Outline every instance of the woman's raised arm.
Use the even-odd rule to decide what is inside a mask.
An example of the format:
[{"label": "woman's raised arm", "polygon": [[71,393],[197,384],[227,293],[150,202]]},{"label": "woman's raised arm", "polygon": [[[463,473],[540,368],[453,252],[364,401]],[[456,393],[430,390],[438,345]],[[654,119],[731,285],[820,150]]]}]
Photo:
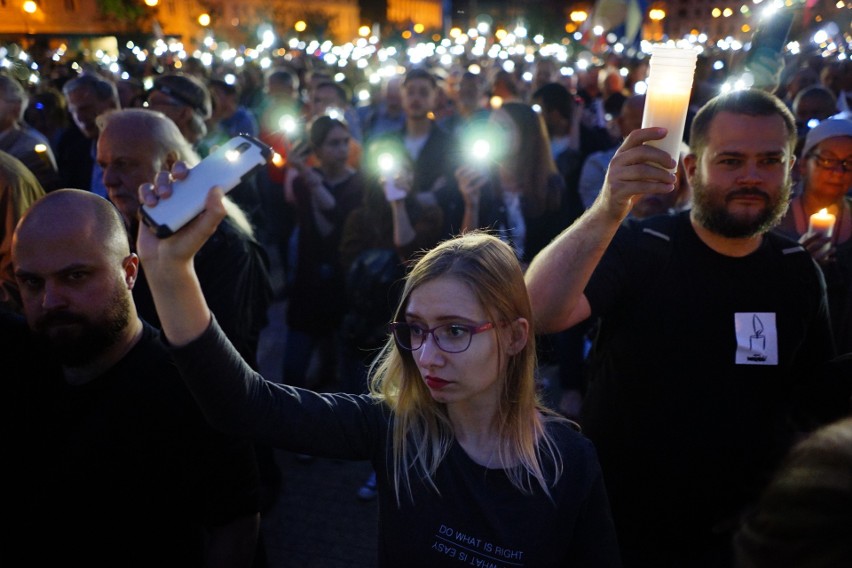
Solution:
[{"label": "woman's raised arm", "polygon": [[[200,336],[210,324],[211,315],[194,270],[193,258],[226,215],[222,190],[213,187],[206,198],[205,209],[201,214],[174,234],[166,238],[158,238],[141,223],[137,240],[137,248],[161,323],[162,329],[171,344],[177,346],[185,345]],[[168,199],[171,194],[171,180],[184,178],[188,173],[186,166],[178,162],[172,172],[160,172],[154,184],[143,184],[140,188],[140,202],[149,207],[155,207],[161,199]]]}]

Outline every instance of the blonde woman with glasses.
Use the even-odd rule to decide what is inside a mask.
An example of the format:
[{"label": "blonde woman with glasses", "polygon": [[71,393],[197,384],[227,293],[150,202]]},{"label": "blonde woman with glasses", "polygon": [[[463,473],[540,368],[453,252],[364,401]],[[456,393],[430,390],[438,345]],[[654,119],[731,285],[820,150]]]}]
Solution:
[{"label": "blonde woman with glasses", "polygon": [[[595,450],[572,423],[541,406],[534,388],[535,346],[530,327],[531,310],[521,269],[512,249],[493,236],[475,233],[444,242],[420,258],[407,277],[387,343],[373,366],[369,395],[322,394],[266,381],[245,364],[219,329],[193,276],[192,257],[224,215],[218,188],[209,193],[204,214],[174,236],[160,241],[147,231],[139,231],[139,249],[167,338],[182,374],[210,422],[219,429],[295,452],[342,459],[370,460],[378,476],[380,567],[460,567],[465,565],[511,567],[620,566],[615,534]],[[141,188],[142,201],[151,206],[171,195],[167,173]]]}]

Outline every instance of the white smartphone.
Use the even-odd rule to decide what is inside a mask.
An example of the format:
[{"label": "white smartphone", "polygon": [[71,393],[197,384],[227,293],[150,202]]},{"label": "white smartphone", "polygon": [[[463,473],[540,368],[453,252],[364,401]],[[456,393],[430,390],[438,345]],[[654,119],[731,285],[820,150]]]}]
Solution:
[{"label": "white smartphone", "polygon": [[170,236],[203,211],[205,198],[212,187],[218,186],[226,193],[235,187],[248,175],[271,160],[273,152],[270,147],[250,135],[240,134],[222,145],[191,169],[187,178],[173,182],[173,193],[169,198],[161,201],[154,207],[143,206],[141,210],[144,223],[149,226],[158,237],[163,238]]}]

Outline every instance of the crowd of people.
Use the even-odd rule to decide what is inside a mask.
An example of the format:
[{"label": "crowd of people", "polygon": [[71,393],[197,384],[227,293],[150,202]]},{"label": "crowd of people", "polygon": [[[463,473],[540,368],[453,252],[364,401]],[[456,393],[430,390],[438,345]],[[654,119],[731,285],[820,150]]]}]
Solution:
[{"label": "crowd of people", "polygon": [[[838,481],[820,486],[846,507],[812,515],[850,526],[848,444],[848,420],[826,429],[783,459],[799,438],[852,412],[852,75],[849,62],[816,56],[788,66],[776,85],[721,93],[713,66],[700,62],[678,159],[650,145],[666,131],[642,125],[646,61],[621,61],[614,55],[576,74],[564,75],[546,56],[532,62],[530,79],[496,66],[479,71],[427,62],[386,78],[368,104],[357,104],[348,86],[318,62],[282,60],[265,70],[185,63],[145,81],[116,78],[92,65],[81,74],[45,76],[36,88],[0,72],[0,334],[14,483],[8,498],[17,520],[7,549],[37,561],[80,558],[93,565],[152,565],[167,557],[177,565],[262,566],[260,520],[281,479],[271,450],[372,462],[373,473],[353,495],[380,503],[378,557],[381,566],[643,566],[703,567],[808,565],[806,540],[818,533],[824,567],[852,562],[843,531],[820,525],[787,540],[785,514],[797,515],[788,484],[802,483],[802,496],[819,490],[787,471],[817,450],[841,455],[807,467],[829,469]],[[169,238],[156,238],[139,219],[141,203],[153,208],[214,148],[242,133],[273,147],[275,156],[226,195],[212,189],[201,216]],[[286,302],[286,339],[280,373],[271,381],[259,375],[258,341],[274,301]],[[816,231],[809,221],[817,214],[833,216],[833,229]],[[803,511],[831,505],[802,499]],[[58,540],[45,549],[46,530]]]}]

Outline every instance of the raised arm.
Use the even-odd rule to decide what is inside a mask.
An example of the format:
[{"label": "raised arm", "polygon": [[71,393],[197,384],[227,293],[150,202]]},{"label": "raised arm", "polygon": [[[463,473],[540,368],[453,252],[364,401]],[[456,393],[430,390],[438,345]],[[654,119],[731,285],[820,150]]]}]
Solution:
[{"label": "raised arm", "polygon": [[675,163],[664,151],[643,144],[650,140],[663,139],[666,129],[659,128],[637,129],[627,137],[610,162],[603,187],[594,203],[578,220],[556,238],[534,258],[526,273],[526,280],[532,304],[537,333],[551,333],[565,329],[589,317],[591,309],[583,292],[597,265],[620,225],[630,211],[634,197],[648,193],[665,193],[674,189],[675,175],[663,168],[675,168]]},{"label": "raised arm", "polygon": [[[144,226],[140,227],[137,242],[137,250],[144,264],[146,275],[160,320],[162,329],[172,345],[183,346],[200,336],[210,324],[211,314],[204,297],[193,264],[194,256],[213,233],[227,214],[222,201],[223,192],[215,187],[207,196],[204,212],[172,236],[160,240]],[[140,198],[147,206],[155,206],[160,198],[167,197],[171,192],[169,172],[159,172],[155,184],[144,184],[140,189]],[[172,175],[177,179],[187,176],[187,169],[180,164],[175,166]]]}]

